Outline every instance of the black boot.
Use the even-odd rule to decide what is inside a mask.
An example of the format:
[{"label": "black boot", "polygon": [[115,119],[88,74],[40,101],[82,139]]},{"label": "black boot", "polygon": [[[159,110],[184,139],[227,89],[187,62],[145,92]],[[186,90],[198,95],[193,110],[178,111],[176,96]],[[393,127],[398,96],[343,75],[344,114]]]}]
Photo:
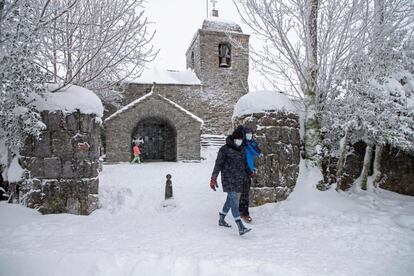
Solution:
[{"label": "black boot", "polygon": [[237,222],[236,223],[238,227],[239,233],[241,235],[243,235],[248,232],[252,230],[249,228],[247,228],[245,227],[240,219],[239,219],[235,221]]},{"label": "black boot", "polygon": [[224,220],[225,218],[225,214],[219,213],[219,220],[218,225],[220,226],[227,227],[231,227],[231,225],[230,225]]}]

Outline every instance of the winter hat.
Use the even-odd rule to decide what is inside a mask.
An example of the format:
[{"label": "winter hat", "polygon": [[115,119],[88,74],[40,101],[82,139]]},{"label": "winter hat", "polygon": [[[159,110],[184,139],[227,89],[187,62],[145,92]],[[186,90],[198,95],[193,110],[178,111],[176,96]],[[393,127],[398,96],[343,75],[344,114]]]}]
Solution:
[{"label": "winter hat", "polygon": [[239,126],[233,131],[232,136],[233,140],[236,139],[243,139],[244,136],[243,131],[243,126]]},{"label": "winter hat", "polygon": [[253,133],[253,130],[250,128],[246,128],[248,127],[244,128],[244,132],[247,134],[248,133]]}]

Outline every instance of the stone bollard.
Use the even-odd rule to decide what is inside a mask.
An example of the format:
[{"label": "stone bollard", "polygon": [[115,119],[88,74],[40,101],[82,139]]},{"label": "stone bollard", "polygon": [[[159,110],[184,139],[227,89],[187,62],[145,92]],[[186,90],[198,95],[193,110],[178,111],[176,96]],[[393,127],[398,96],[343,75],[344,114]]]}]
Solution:
[{"label": "stone bollard", "polygon": [[171,177],[173,177],[169,174],[167,174],[166,177],[167,179],[165,187],[165,200],[167,200],[173,198],[173,191]]}]

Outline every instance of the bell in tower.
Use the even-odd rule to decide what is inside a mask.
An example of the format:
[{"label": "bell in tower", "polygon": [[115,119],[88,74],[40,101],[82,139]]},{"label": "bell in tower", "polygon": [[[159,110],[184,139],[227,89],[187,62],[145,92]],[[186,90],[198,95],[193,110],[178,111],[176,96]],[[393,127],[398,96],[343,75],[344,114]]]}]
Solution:
[{"label": "bell in tower", "polygon": [[230,67],[231,65],[231,54],[230,45],[226,44],[220,44],[219,47],[219,67]]}]

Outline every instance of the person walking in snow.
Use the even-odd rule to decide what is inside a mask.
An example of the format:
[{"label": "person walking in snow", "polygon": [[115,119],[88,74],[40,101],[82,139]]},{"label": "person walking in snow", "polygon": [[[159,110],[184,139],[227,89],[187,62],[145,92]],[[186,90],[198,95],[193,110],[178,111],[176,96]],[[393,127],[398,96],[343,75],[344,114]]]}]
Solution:
[{"label": "person walking in snow", "polygon": [[134,144],[133,149],[133,153],[134,157],[132,161],[131,160],[131,164],[136,163],[140,164],[141,163],[140,156],[141,152],[139,146],[136,144]]},{"label": "person walking in snow", "polygon": [[215,192],[217,187],[218,189],[217,178],[220,172],[221,174],[223,192],[227,193],[227,197],[221,212],[219,212],[219,217],[218,226],[231,227],[225,220],[227,213],[231,210],[234,219],[238,227],[239,234],[243,235],[251,230],[251,229],[245,227],[241,220],[239,210],[237,193],[240,193],[244,182],[248,180],[250,172],[247,163],[245,150],[242,145],[243,141],[243,127],[239,126],[234,131],[226,140],[226,144],[222,146],[219,150],[211,178],[210,182],[210,186]]},{"label": "person walking in snow", "polygon": [[[244,130],[244,135],[243,146],[245,150],[247,163],[252,177],[255,177],[255,167],[254,162],[255,158],[262,155],[257,143],[253,137],[253,129],[245,127]],[[240,196],[239,205],[239,210],[241,217],[245,222],[250,223],[253,221],[249,213],[249,195],[251,184],[251,177],[249,177],[247,181],[243,183],[242,191]]]}]

